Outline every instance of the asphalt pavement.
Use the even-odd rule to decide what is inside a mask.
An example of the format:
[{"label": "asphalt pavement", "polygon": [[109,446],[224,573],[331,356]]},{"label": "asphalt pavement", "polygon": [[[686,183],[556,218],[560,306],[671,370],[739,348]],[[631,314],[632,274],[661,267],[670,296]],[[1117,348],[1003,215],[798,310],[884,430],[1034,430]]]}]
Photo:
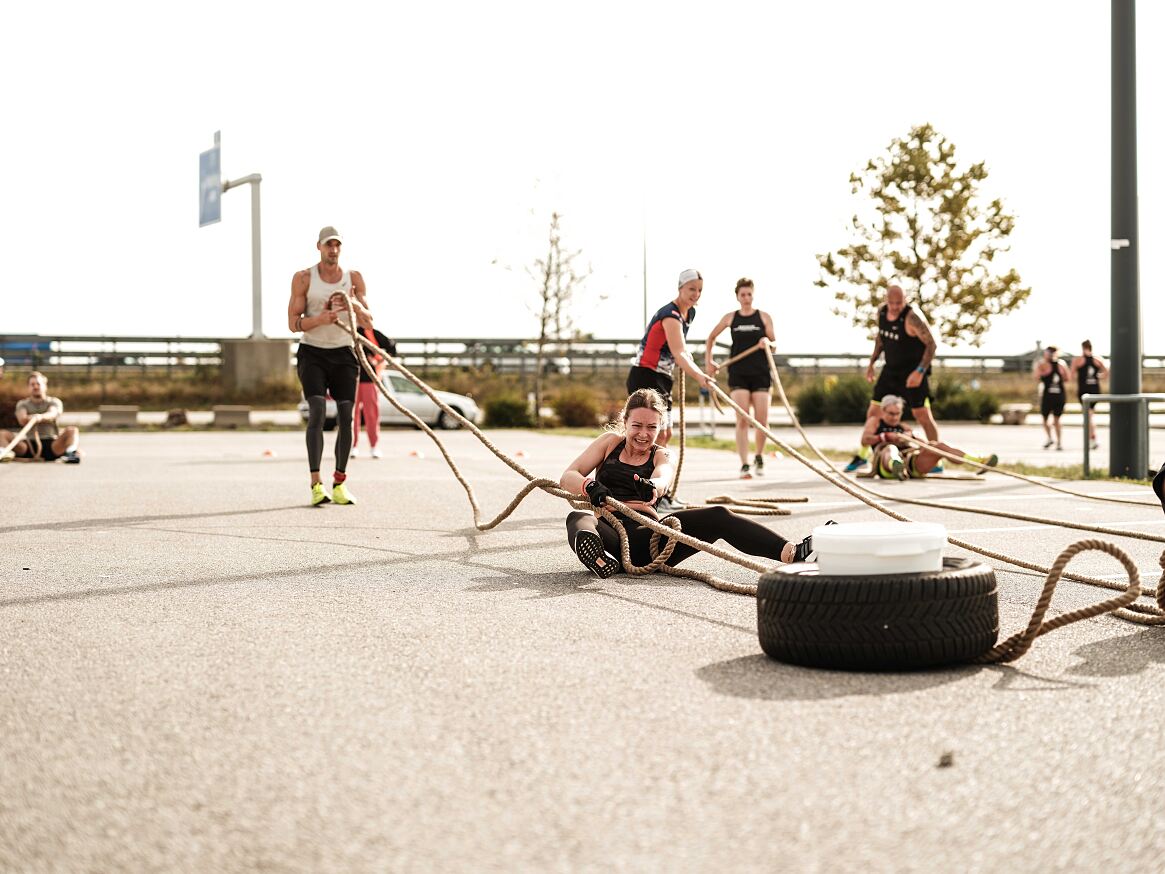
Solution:
[{"label": "asphalt pavement", "polygon": [[[991,871],[1018,863],[1044,870],[1158,871],[1165,841],[1150,820],[1165,794],[1165,759],[1157,729],[1165,702],[1165,632],[1102,616],[1051,632],[1013,665],[881,674],[812,670],[770,661],[756,642],[756,600],[669,577],[589,576],[565,544],[564,502],[536,492],[492,532],[475,531],[468,499],[433,445],[417,430],[391,430],[383,435],[384,458],[352,460],[349,483],[358,505],[309,507],[303,435],[296,432],[85,433],[82,465],[12,463],[0,467],[7,508],[0,529],[0,731],[0,871]],[[1091,494],[1145,499],[1142,506],[1082,500],[993,474],[983,478],[882,484],[889,496],[931,496],[966,508],[1011,508],[1054,521],[1036,523],[894,504],[913,519],[943,522],[952,536],[1045,565],[1083,534],[1054,522],[1087,522],[1162,537],[1165,517],[1145,487],[1092,481],[1075,485]],[[714,494],[808,496],[788,517],[762,520],[792,539],[827,521],[874,520],[879,515],[788,457],[769,457],[765,478],[739,482],[732,453],[688,450],[680,495],[690,502]],[[442,435],[489,518],[506,506],[523,482],[465,432]],[[503,430],[489,436],[534,473],[555,478],[588,441]],[[1004,456],[1068,457],[1042,448],[1032,426],[949,426],[943,439]],[[1026,625],[1044,577],[993,561],[999,582],[1002,636]],[[1120,537],[1150,587],[1157,584],[1162,543]],[[1103,600],[1109,591],[1065,581],[1056,592],[1052,613]],[[1095,551],[1077,557],[1071,569],[1119,579],[1115,560]],[[702,555],[690,565],[746,582],[750,572]],[[843,450],[856,431],[812,432]]]}]

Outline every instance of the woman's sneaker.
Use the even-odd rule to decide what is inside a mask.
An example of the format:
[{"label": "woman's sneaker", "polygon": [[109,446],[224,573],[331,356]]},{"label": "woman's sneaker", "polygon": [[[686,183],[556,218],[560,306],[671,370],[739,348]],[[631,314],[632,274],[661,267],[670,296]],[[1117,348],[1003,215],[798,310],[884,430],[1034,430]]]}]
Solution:
[{"label": "woman's sneaker", "polygon": [[758,454],[754,457],[753,467],[755,471],[755,475],[759,477],[764,475],[764,460],[762,455]]},{"label": "woman's sneaker", "polygon": [[575,552],[581,563],[597,576],[602,579],[609,578],[617,572],[621,566],[616,560],[605,551],[602,540],[596,533],[589,531],[579,531],[576,535],[573,547]]},{"label": "woman's sneaker", "polygon": [[752,474],[750,469],[750,465],[746,463],[742,465],[740,471],[739,478],[743,480],[752,479]]},{"label": "woman's sneaker", "polygon": [[[793,562],[811,562],[816,560],[816,554],[813,548],[813,539],[811,534],[805,538],[796,546]],[[839,524],[833,520],[828,520],[825,525],[832,525]]]}]

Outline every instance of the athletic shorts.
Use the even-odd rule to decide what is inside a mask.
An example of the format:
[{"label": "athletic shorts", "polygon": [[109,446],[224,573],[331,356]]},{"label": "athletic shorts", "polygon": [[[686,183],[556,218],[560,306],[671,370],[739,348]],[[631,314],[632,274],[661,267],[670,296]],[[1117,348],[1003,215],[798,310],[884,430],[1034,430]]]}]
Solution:
[{"label": "athletic shorts", "polygon": [[55,461],[59,456],[54,452],[52,444],[56,437],[40,437],[39,452],[36,452],[37,446],[36,439],[30,435],[26,435],[25,439],[27,448],[23,453],[15,453],[16,457],[29,458],[42,458],[46,461]]},{"label": "athletic shorts", "polygon": [[351,348],[345,347],[326,349],[300,343],[297,352],[297,374],[302,385],[305,398],[330,394],[338,403],[346,401],[354,403],[360,366]]},{"label": "athletic shorts", "polygon": [[728,382],[730,391],[737,390],[746,390],[750,392],[768,392],[772,386],[771,375],[767,370],[763,372],[742,374],[734,373],[734,369],[730,365]]},{"label": "athletic shorts", "polygon": [[1065,407],[1065,395],[1061,393],[1056,394],[1044,393],[1041,399],[1041,416],[1046,417],[1050,415],[1058,417],[1062,415]]},{"label": "athletic shorts", "polygon": [[874,387],[872,400],[879,404],[882,398],[888,394],[893,394],[903,397],[911,409],[921,408],[927,406],[930,398],[928,374],[924,375],[921,383],[916,388],[907,388],[906,379],[912,371],[902,372],[891,372],[884,366]]},{"label": "athletic shorts", "polygon": [[670,414],[672,407],[672,399],[671,395],[673,384],[672,378],[652,369],[639,366],[632,366],[626,382],[628,394],[643,388],[653,389],[660,393]]}]

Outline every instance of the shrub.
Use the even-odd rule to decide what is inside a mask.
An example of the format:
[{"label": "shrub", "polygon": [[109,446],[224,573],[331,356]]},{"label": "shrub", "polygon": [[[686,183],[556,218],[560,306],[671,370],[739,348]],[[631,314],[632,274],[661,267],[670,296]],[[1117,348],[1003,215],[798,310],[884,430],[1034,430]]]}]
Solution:
[{"label": "shrub", "polygon": [[870,386],[862,376],[854,375],[840,376],[835,382],[826,382],[825,415],[827,421],[835,424],[864,423],[871,398]]},{"label": "shrub", "polygon": [[826,399],[825,387],[822,381],[815,381],[806,385],[800,390],[795,403],[798,418],[802,424],[818,424],[825,421]]},{"label": "shrub", "polygon": [[932,411],[937,419],[952,421],[957,420],[986,422],[999,409],[999,400],[994,394],[980,390],[970,390],[960,381],[952,377],[940,376],[932,382]]},{"label": "shrub", "polygon": [[595,427],[601,418],[599,404],[595,396],[590,390],[580,387],[568,387],[557,393],[551,400],[550,404],[561,424],[568,427]]},{"label": "shrub", "polygon": [[520,397],[511,395],[504,395],[493,398],[485,403],[485,427],[506,428],[525,428],[532,427],[534,423],[526,401]]}]

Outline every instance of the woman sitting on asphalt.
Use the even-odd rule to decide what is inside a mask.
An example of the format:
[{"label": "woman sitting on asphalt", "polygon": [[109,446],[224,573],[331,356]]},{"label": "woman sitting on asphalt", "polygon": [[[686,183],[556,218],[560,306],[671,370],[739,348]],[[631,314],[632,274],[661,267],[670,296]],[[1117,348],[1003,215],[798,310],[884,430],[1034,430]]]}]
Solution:
[{"label": "woman sitting on asphalt", "polygon": [[[667,449],[655,443],[667,411],[662,395],[651,389],[638,389],[631,394],[613,429],[596,439],[559,478],[563,488],[588,499],[597,508],[609,496],[644,515],[659,518],[653,505],[668,491],[674,472]],[[813,558],[811,535],[795,545],[763,525],[719,507],[680,510],[671,514],[680,522],[684,533],[709,543],[723,539],[741,552],[782,562],[809,561]],[[573,510],[567,518],[568,542],[584,566],[603,579],[623,569],[617,556],[621,553],[618,532],[606,521],[591,513]],[[651,562],[649,543],[653,530],[618,514],[628,534],[631,561],[638,567]],[[675,566],[698,551],[679,542],[666,564]]]}]

